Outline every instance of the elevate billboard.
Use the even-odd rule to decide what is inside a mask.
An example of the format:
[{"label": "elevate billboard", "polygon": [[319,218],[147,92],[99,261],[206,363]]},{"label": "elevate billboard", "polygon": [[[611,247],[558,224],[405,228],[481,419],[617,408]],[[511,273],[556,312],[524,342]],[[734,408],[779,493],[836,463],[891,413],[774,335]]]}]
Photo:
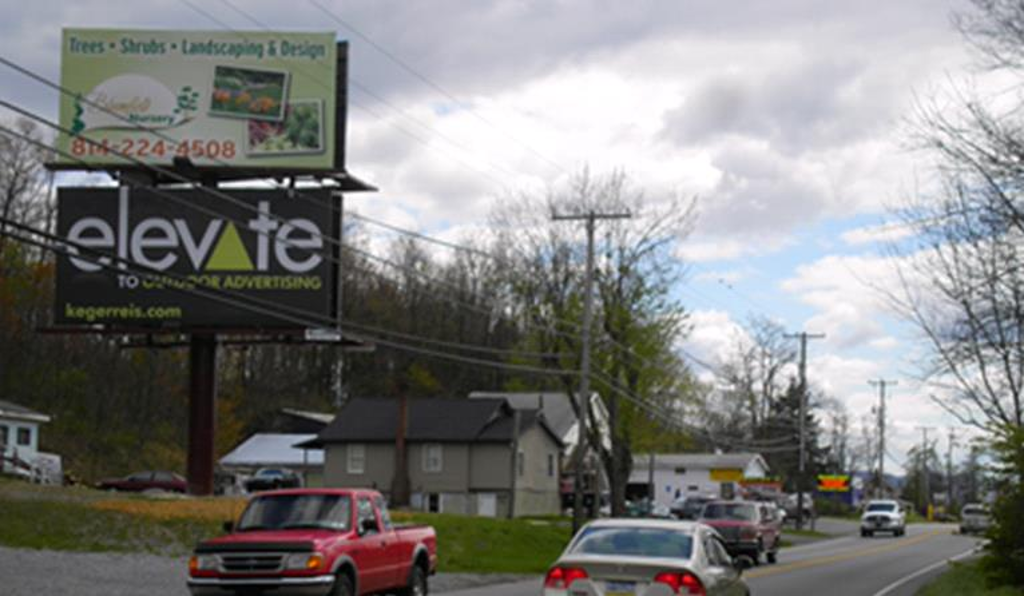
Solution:
[{"label": "elevate billboard", "polygon": [[78,96],[61,95],[60,125],[73,133],[59,135],[57,148],[71,156],[61,156],[59,163],[138,168],[138,161],[170,167],[175,157],[187,158],[198,167],[331,171],[343,169],[344,101],[337,98],[345,93],[345,54],[347,46],[336,43],[334,33],[64,29],[62,42],[61,85]]},{"label": "elevate billboard", "polygon": [[[290,198],[284,190],[220,190],[238,201],[234,204],[200,189],[173,190],[122,187],[118,188],[60,188],[58,196],[58,234],[67,241],[68,255],[59,256],[56,275],[55,320],[59,325],[105,324],[130,328],[292,328],[323,326],[334,316],[337,272],[333,257],[338,236],[338,209],[328,189],[304,190],[302,198]],[[294,320],[305,317],[307,324]]]}]

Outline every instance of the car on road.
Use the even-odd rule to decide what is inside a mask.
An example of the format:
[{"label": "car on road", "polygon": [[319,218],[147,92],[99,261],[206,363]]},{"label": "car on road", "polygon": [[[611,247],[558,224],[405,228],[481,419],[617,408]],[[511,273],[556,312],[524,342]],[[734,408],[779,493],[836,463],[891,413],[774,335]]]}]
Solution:
[{"label": "car on road", "polygon": [[860,521],[860,531],[862,537],[870,537],[879,532],[889,532],[896,536],[903,536],[906,531],[906,517],[905,512],[899,502],[894,500],[871,500],[866,505]]},{"label": "car on road", "polygon": [[[783,506],[785,511],[785,519],[794,521],[798,519],[798,513],[800,510],[800,499],[799,494],[787,494],[785,498]],[[804,493],[802,510],[803,512],[802,520],[809,520],[815,516],[814,502],[812,493]]]},{"label": "car on road", "polygon": [[959,527],[962,534],[979,533],[984,533],[991,527],[991,517],[989,509],[984,504],[974,503],[964,504],[960,512],[961,519]]},{"label": "car on road", "polygon": [[257,470],[253,476],[244,482],[245,489],[249,492],[254,492],[287,488],[299,488],[301,485],[301,481],[298,475],[291,470],[284,468],[262,468]]},{"label": "car on road", "polygon": [[715,596],[745,596],[751,593],[742,578],[742,564],[735,563],[728,553],[720,535],[714,529],[700,523],[668,520],[608,519],[591,522],[582,528],[546,574],[542,594],[546,596],[562,596],[580,594],[611,596],[636,596],[677,594]]},{"label": "car on road", "polygon": [[723,539],[729,554],[734,557],[749,556],[756,565],[764,558],[769,563],[775,563],[781,546],[781,520],[767,504],[753,501],[731,501],[717,500],[705,504],[698,521],[716,529]]},{"label": "car on road", "polygon": [[249,594],[300,594],[314,596],[352,596],[375,593],[396,593],[406,596],[425,596],[428,591],[428,577],[437,571],[436,533],[431,526],[396,526],[392,523],[383,496],[377,491],[357,489],[292,489],[261,493],[250,500],[237,524],[224,524],[229,534],[199,543],[189,562],[188,588],[194,596]]},{"label": "car on road", "polygon": [[690,496],[681,497],[674,502],[670,509],[675,517],[682,520],[695,520],[699,518],[701,511],[706,503],[715,500],[714,497],[699,495],[688,495]]},{"label": "car on road", "polygon": [[118,478],[105,478],[96,483],[96,488],[103,490],[111,490],[131,492],[168,492],[183,493],[187,492],[187,481],[181,476],[171,471],[142,471]]}]

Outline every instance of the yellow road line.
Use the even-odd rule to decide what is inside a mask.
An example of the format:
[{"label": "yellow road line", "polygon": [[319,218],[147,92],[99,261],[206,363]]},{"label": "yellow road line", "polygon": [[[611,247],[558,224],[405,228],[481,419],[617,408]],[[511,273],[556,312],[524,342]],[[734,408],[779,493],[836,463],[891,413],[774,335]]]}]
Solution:
[{"label": "yellow road line", "polygon": [[808,559],[791,563],[758,569],[744,574],[747,578],[754,578],[765,577],[802,569],[811,568],[883,553],[911,546],[934,538],[940,535],[952,534],[951,532],[940,530],[933,530],[925,534],[903,540],[885,546],[873,547],[856,551],[823,557]]}]

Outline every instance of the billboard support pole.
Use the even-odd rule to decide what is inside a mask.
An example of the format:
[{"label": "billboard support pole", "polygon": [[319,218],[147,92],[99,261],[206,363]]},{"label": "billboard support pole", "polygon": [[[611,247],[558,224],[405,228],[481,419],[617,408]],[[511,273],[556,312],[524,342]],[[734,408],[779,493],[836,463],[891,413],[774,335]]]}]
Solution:
[{"label": "billboard support pole", "polygon": [[190,336],[189,440],[187,469],[189,494],[198,495],[212,495],[214,486],[214,454],[216,419],[216,393],[217,377],[216,362],[217,350],[216,335],[207,333],[197,333]]}]

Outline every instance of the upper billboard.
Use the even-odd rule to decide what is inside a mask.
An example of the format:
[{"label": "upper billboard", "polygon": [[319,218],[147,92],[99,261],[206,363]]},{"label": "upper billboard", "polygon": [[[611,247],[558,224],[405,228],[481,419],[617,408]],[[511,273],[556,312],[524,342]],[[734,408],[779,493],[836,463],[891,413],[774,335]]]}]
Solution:
[{"label": "upper billboard", "polygon": [[200,168],[236,168],[248,170],[298,170],[337,171],[343,168],[344,105],[337,98],[344,93],[344,61],[333,33],[64,29],[62,47],[61,86],[80,97],[61,95],[60,126],[74,133],[59,135],[60,163],[136,169],[140,162],[168,167],[176,157],[184,157]]}]

